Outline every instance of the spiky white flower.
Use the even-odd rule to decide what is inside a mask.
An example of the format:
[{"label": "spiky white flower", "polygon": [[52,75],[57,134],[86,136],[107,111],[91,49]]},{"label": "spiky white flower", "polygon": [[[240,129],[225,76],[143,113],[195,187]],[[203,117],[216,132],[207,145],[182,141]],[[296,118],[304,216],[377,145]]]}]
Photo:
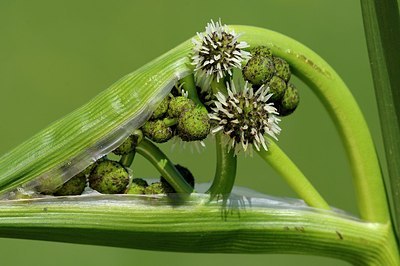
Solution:
[{"label": "spiky white flower", "polygon": [[214,120],[216,125],[211,132],[216,133],[221,131],[229,137],[229,144],[231,148],[234,148],[236,153],[243,149],[245,152],[253,147],[258,151],[262,148],[268,151],[268,143],[264,136],[267,135],[277,140],[277,136],[281,130],[278,124],[280,120],[276,115],[278,115],[277,109],[268,101],[272,95],[267,87],[261,86],[255,93],[251,86],[246,82],[242,90],[237,91],[233,82],[227,84],[227,96],[220,92],[216,93],[216,99],[212,108],[213,112],[209,115],[211,120]]},{"label": "spiky white flower", "polygon": [[249,47],[247,43],[243,41],[238,41],[240,35],[229,29],[226,25],[222,25],[221,21],[215,22],[211,20],[207,25],[204,33],[197,33],[198,38],[193,38],[192,41],[194,45],[192,60],[192,64],[195,65],[195,73],[196,81],[199,83],[209,82],[216,77],[217,81],[225,76],[226,73],[232,76],[232,68],[240,68],[243,61],[250,58],[250,53],[242,49]]}]

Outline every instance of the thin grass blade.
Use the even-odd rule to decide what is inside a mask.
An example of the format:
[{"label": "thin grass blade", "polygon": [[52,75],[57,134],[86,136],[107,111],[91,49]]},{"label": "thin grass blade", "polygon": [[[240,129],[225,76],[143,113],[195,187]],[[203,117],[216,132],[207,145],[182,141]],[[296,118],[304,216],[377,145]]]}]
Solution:
[{"label": "thin grass blade", "polygon": [[361,0],[362,11],[367,44],[379,113],[389,175],[393,208],[393,216],[398,238],[399,238],[400,206],[400,31],[399,8],[398,0]]}]

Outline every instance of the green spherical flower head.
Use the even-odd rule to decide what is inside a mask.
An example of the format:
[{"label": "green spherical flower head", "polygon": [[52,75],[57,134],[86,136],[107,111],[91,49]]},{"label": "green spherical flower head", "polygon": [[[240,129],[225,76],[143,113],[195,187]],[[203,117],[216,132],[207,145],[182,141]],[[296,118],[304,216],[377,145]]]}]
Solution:
[{"label": "green spherical flower head", "polygon": [[148,187],[148,183],[144,179],[138,178],[134,178],[130,187],[126,192],[126,194],[145,194],[146,187]]},{"label": "green spherical flower head", "polygon": [[131,135],[118,147],[113,151],[114,154],[119,155],[126,155],[133,151],[134,150],[136,145],[137,145],[137,139],[133,136]]},{"label": "green spherical flower head", "polygon": [[264,46],[258,46],[251,49],[250,50],[251,55],[254,56],[268,57],[272,57],[272,53],[270,49],[268,47]]},{"label": "green spherical flower head", "polygon": [[173,134],[173,133],[172,129],[165,124],[162,120],[157,120],[155,121],[148,121],[143,125],[142,129],[145,136],[151,140],[157,143],[162,143],[167,141],[172,138]]},{"label": "green spherical flower head", "polygon": [[126,169],[119,163],[115,161],[106,160],[97,164],[90,174],[89,179],[89,185],[92,189],[96,190],[101,193],[106,194],[115,194],[122,193],[126,188],[129,182],[129,175]]},{"label": "green spherical flower head", "polygon": [[281,101],[278,105],[278,112],[280,116],[286,116],[294,112],[297,107],[299,103],[299,94],[297,88],[291,83],[289,83],[284,95]]},{"label": "green spherical flower head", "polygon": [[54,194],[56,196],[81,195],[84,190],[86,185],[86,175],[82,172],[81,172],[70,179],[61,186]]},{"label": "green spherical flower head", "polygon": [[165,192],[163,187],[161,183],[162,182],[157,182],[153,183],[147,187],[146,186],[145,193],[146,194],[163,194],[167,193]]},{"label": "green spherical flower head", "polygon": [[136,130],[133,134],[128,137],[120,146],[113,151],[114,154],[119,155],[126,155],[132,152],[141,140],[143,137],[142,133],[140,130]]},{"label": "green spherical flower head", "polygon": [[[180,173],[189,185],[194,189],[195,181],[194,177],[190,171],[189,170],[189,169],[178,164],[174,166],[176,167],[176,168]],[[160,181],[162,185],[165,192],[166,193],[176,193],[175,189],[166,181],[164,177],[160,176]]]},{"label": "green spherical flower head", "polygon": [[274,102],[279,101],[281,100],[285,92],[287,85],[286,87],[286,83],[284,80],[277,76],[273,76],[269,83],[268,82],[269,92],[272,93],[271,100],[272,101]]},{"label": "green spherical flower head", "polygon": [[104,156],[100,158],[95,162],[91,164],[80,173],[82,173],[87,176],[90,175],[90,174],[93,169],[97,164],[98,163],[99,163],[107,159],[106,156]]},{"label": "green spherical flower head", "polygon": [[153,113],[151,117],[151,119],[158,119],[164,117],[164,116],[167,112],[170,100],[170,99],[168,96],[164,98],[158,106]]},{"label": "green spherical flower head", "polygon": [[185,141],[195,141],[202,140],[206,138],[210,131],[210,120],[208,114],[204,109],[200,108],[196,108],[189,111],[184,112],[179,118],[177,128],[177,132],[180,138]]},{"label": "green spherical flower head", "polygon": [[261,85],[266,83],[271,79],[275,72],[274,64],[272,58],[270,57],[257,56],[253,56],[247,63],[242,72],[243,72],[243,77],[252,84],[257,86],[261,86]]},{"label": "green spherical flower head", "polygon": [[193,101],[183,96],[179,96],[171,99],[169,104],[168,113],[169,117],[173,118],[177,118],[183,113],[189,110],[191,110],[195,108],[195,105]]},{"label": "green spherical flower head", "polygon": [[291,73],[289,65],[284,59],[278,57],[274,57],[273,60],[276,72],[275,71],[275,75],[281,78],[286,82],[288,82],[291,76]]}]

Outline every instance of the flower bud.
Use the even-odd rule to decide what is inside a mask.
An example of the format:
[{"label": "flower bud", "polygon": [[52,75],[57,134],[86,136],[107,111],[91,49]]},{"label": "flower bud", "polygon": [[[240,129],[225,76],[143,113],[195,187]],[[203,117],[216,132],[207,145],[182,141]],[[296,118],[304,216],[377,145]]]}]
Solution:
[{"label": "flower bud", "polygon": [[146,187],[145,192],[145,194],[164,194],[167,192],[165,192],[163,187],[161,183],[162,182],[156,182]]},{"label": "flower bud", "polygon": [[144,179],[138,178],[134,178],[132,181],[130,188],[126,191],[126,194],[145,194],[146,188],[148,187],[148,183]]},{"label": "flower bud", "polygon": [[273,76],[268,84],[270,94],[272,92],[271,101],[275,102],[281,100],[285,92],[287,85],[286,87],[286,82],[281,78],[277,76]]},{"label": "flower bud", "polygon": [[278,105],[278,112],[280,116],[286,116],[294,112],[294,111],[297,107],[299,103],[299,94],[297,88],[291,83],[289,83],[286,90],[284,95],[281,101]]},{"label": "flower bud", "polygon": [[168,141],[173,136],[173,132],[171,128],[166,125],[163,120],[158,120],[154,121],[148,121],[143,125],[142,129],[145,136],[151,140],[157,143],[162,143]]},{"label": "flower bud", "polygon": [[70,179],[61,186],[54,194],[56,196],[81,195],[84,190],[86,186],[86,175],[82,172],[81,172]]},{"label": "flower bud", "polygon": [[278,57],[274,57],[273,60],[275,68],[275,75],[281,78],[286,82],[288,82],[291,76],[291,73],[289,65],[284,59]]},{"label": "flower bud", "polygon": [[129,182],[129,175],[126,169],[118,162],[109,160],[105,160],[97,164],[91,172],[89,179],[89,185],[92,189],[96,190],[101,193],[106,194],[115,194],[122,193],[126,188]]},{"label": "flower bud", "polygon": [[179,96],[171,99],[169,104],[168,113],[169,117],[173,118],[177,118],[183,113],[189,110],[191,110],[195,108],[195,105],[193,101],[183,96]]},{"label": "flower bud", "polygon": [[153,120],[161,118],[166,114],[168,109],[169,103],[170,100],[168,96],[164,98],[155,110],[152,115],[151,118]]},{"label": "flower bud", "polygon": [[268,47],[264,46],[259,46],[252,48],[250,51],[252,57],[256,56],[267,57],[272,57],[272,53],[270,49]]},{"label": "flower bud", "polygon": [[210,131],[210,120],[207,111],[201,108],[196,108],[182,113],[178,120],[177,131],[180,138],[184,141],[193,141],[202,140],[206,138]]},{"label": "flower bud", "polygon": [[253,56],[247,63],[245,67],[243,69],[243,75],[244,79],[248,81],[252,84],[257,86],[261,86],[261,85],[266,83],[271,79],[275,72],[274,64],[272,59],[271,57],[257,56]]},{"label": "flower bud", "polygon": [[114,154],[119,155],[126,155],[132,152],[141,140],[142,136],[143,135],[133,134],[132,134],[118,147],[113,151]]}]

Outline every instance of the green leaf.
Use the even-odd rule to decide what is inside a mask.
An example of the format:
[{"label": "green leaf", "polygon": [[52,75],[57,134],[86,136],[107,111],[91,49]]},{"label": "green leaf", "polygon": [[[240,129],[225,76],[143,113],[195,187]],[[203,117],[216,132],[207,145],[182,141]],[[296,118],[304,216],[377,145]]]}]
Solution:
[{"label": "green leaf", "polygon": [[365,32],[370,60],[373,79],[379,112],[389,174],[392,194],[393,212],[393,218],[397,221],[396,226],[397,234],[399,238],[400,206],[400,72],[400,31],[399,6],[397,0],[361,0]]},{"label": "green leaf", "polygon": [[0,237],[24,238],[121,247],[167,251],[221,253],[246,253],[251,254],[270,253],[295,253],[327,256],[345,260],[355,265],[398,265],[397,253],[393,252],[392,246],[388,244],[388,227],[384,224],[364,222],[336,212],[316,210],[297,203],[293,204],[277,199],[234,196],[228,200],[229,209],[223,209],[221,201],[209,202],[209,194],[192,194],[189,199],[179,205],[171,204],[169,197],[134,195],[99,195],[75,197],[60,197],[57,202],[41,199],[32,204],[32,200],[22,201],[0,202]]}]

